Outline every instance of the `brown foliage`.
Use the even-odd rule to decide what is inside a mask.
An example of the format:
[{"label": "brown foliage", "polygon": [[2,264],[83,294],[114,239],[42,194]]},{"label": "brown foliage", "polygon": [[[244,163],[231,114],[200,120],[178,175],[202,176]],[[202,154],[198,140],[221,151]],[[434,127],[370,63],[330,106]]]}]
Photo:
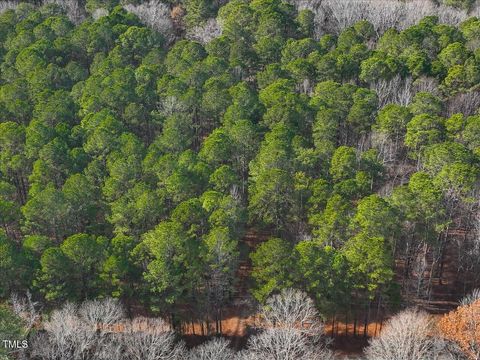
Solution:
[{"label": "brown foliage", "polygon": [[480,300],[459,307],[455,310],[445,315],[439,322],[439,327],[444,337],[449,340],[453,341],[459,345],[463,352],[467,355],[469,359],[479,359],[480,355]]},{"label": "brown foliage", "polygon": [[180,24],[185,14],[185,10],[180,6],[175,6],[171,11],[171,12],[170,16],[175,24]]}]

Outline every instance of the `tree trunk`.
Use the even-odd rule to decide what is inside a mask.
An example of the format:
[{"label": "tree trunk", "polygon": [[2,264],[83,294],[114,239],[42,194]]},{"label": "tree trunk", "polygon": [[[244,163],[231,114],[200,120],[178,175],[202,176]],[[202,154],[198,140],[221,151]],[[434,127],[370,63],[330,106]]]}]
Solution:
[{"label": "tree trunk", "polygon": [[220,334],[223,334],[222,323],[222,311],[220,307],[219,314],[219,320],[220,318],[219,322]]},{"label": "tree trunk", "polygon": [[367,310],[365,315],[364,330],[364,337],[367,337],[368,335],[368,325],[370,313],[371,306],[371,302],[370,300],[368,301]]},{"label": "tree trunk", "polygon": [[346,312],[345,319],[345,336],[348,336],[348,315]]},{"label": "tree trunk", "polygon": [[335,323],[335,313],[332,317],[332,329],[331,333],[332,337],[334,337]]},{"label": "tree trunk", "polygon": [[375,317],[375,336],[377,335],[378,321],[381,305],[381,294],[379,294],[378,299],[377,309]]},{"label": "tree trunk", "polygon": [[449,227],[448,225],[445,231],[444,239],[441,244],[440,253],[440,260],[439,279],[439,284],[442,285],[442,280],[444,268],[444,258],[445,252],[448,236]]},{"label": "tree trunk", "polygon": [[354,318],[353,331],[353,335],[356,336],[357,336],[357,317],[356,310],[354,310]]},{"label": "tree trunk", "polygon": [[[431,299],[431,294],[432,282],[435,269],[436,265],[437,265],[439,260],[439,256],[434,253],[434,255],[432,258],[432,262],[430,274],[427,288],[428,298],[429,302]],[[443,238],[442,234],[444,233],[440,233],[438,236],[437,241],[440,241],[440,247],[442,246],[441,243]]]}]

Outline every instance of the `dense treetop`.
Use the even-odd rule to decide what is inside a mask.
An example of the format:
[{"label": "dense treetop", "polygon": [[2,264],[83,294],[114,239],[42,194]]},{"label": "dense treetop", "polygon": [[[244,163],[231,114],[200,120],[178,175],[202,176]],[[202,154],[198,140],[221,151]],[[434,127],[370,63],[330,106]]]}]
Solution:
[{"label": "dense treetop", "polygon": [[[441,253],[451,227],[462,227],[471,235],[478,206],[480,139],[479,88],[480,80],[480,19],[473,17],[453,27],[431,15],[404,29],[379,30],[378,26],[363,19],[337,33],[317,34],[313,13],[279,0],[233,0],[227,3],[196,0],[183,1],[186,12],[182,20],[188,29],[216,16],[222,34],[202,43],[177,36],[176,40],[143,24],[138,17],[113,1],[87,0],[88,11],[102,6],[105,13],[74,24],[60,7],[52,4],[41,7],[24,4],[0,14],[0,223],[0,272],[0,296],[27,289],[49,304],[107,296],[139,300],[154,311],[213,318],[232,297],[244,232],[251,228],[263,229],[272,236],[252,253],[252,294],[260,302],[285,287],[299,287],[310,294],[323,314],[350,311],[353,301],[366,303],[381,298],[392,305],[400,292],[393,279],[395,258],[407,257],[424,246]],[[476,269],[479,260],[465,237],[463,263]],[[413,287],[406,282],[401,292],[425,296],[424,283]],[[469,1],[447,1],[462,8]]]}]

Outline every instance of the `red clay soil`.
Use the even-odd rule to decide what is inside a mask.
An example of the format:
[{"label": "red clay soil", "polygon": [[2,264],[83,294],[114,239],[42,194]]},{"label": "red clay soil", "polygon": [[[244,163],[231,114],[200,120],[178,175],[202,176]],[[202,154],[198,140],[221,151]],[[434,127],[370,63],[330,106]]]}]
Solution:
[{"label": "red clay soil", "polygon": [[[253,327],[254,323],[253,318],[249,317],[231,316],[226,316],[221,322],[221,332],[223,336],[232,337],[242,337],[247,335],[247,330],[249,327]],[[201,336],[202,332],[202,326],[198,323],[192,324],[186,324],[185,326],[184,333],[187,335],[197,335]],[[214,334],[215,332],[214,324],[210,324],[209,331],[210,334]],[[206,325],[204,322],[204,331],[206,331]]]},{"label": "red clay soil", "polygon": [[[257,246],[271,237],[270,233],[249,228],[242,242],[243,249],[239,268],[237,274],[238,282],[236,286],[236,292],[233,304],[226,309],[222,323],[222,335],[232,339],[234,347],[240,348],[246,344],[249,331],[255,324],[255,320],[252,316],[251,311],[244,302],[250,299],[249,290],[251,286],[250,277],[252,266],[249,255]],[[452,229],[449,233],[450,241],[447,245],[444,257],[444,264],[441,277],[432,277],[432,290],[430,299],[409,299],[411,305],[415,305],[433,314],[443,314],[458,306],[457,300],[464,295],[464,282],[460,280],[455,261],[457,257],[456,249],[452,244],[455,237],[464,235],[464,231]],[[332,335],[332,322],[327,322],[325,328],[327,336],[331,336],[333,340],[332,347],[339,355],[349,355],[360,354],[362,350],[368,343],[368,338],[376,335],[380,332],[382,324],[373,321],[368,325],[367,336],[363,335],[364,326],[361,322],[357,324],[357,336],[353,336],[353,323],[346,324],[338,322]],[[194,332],[191,325],[185,328],[185,338],[188,344],[195,344],[203,341],[206,337],[191,334],[201,334],[200,324],[195,324]],[[396,261],[396,267],[397,281],[401,281],[404,265],[403,261]],[[427,253],[427,264],[432,262],[432,254]],[[429,278],[429,273],[424,273],[425,280]],[[215,331],[211,325],[211,334]]]}]

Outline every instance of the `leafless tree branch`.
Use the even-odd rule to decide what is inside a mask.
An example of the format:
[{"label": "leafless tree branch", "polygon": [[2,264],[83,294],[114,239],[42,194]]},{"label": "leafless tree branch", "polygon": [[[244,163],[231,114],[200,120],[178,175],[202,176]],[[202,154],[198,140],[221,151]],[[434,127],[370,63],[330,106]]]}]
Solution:
[{"label": "leafless tree branch", "polygon": [[192,349],[189,354],[189,360],[230,360],[235,358],[235,352],[230,347],[230,342],[223,338],[215,338],[207,342]]},{"label": "leafless tree branch", "polygon": [[168,5],[159,0],[150,0],[138,5],[128,4],[123,7],[128,11],[135,14],[143,23],[162,34],[168,42],[174,38],[173,25],[170,13],[170,9]]},{"label": "leafless tree branch", "polygon": [[376,360],[389,360],[393,359],[400,360],[423,359],[433,359],[434,353],[433,349],[434,343],[434,339],[432,336],[432,323],[431,319],[426,313],[415,310],[409,309],[399,313],[389,320],[379,337],[372,339],[366,351],[367,359]]}]

